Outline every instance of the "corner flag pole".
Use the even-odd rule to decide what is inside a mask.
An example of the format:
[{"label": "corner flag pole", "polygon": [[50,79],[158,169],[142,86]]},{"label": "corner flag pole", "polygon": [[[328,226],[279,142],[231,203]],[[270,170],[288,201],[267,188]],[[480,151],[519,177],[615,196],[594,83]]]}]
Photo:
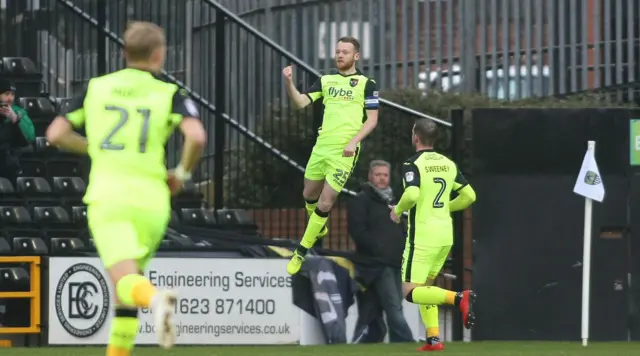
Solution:
[{"label": "corner flag pole", "polygon": [[[587,347],[589,335],[589,318],[590,296],[591,251],[592,229],[592,208],[593,202],[591,198],[585,197],[584,214],[583,256],[582,296],[581,331],[582,345]],[[588,141],[588,150],[595,156],[595,141]]]},{"label": "corner flag pole", "polygon": [[581,330],[582,340],[582,345],[587,346],[589,334],[589,317],[590,295],[590,283],[591,249],[592,219],[592,200],[589,198],[585,198],[585,204],[584,215],[585,219],[584,226],[583,261],[582,292],[582,326]]}]

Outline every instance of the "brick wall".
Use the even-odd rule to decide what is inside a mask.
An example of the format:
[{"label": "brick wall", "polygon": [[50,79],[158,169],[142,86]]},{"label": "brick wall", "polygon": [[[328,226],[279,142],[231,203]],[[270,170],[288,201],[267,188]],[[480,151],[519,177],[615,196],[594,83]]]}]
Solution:
[{"label": "brick wall", "polygon": [[[307,219],[307,214],[305,209],[257,209],[253,210],[249,210],[250,215],[259,227],[259,232],[265,236],[275,238],[301,239],[305,230]],[[322,247],[340,250],[350,250],[354,248],[352,241],[348,238],[347,225],[346,226],[347,213],[345,207],[338,206],[332,210],[329,219],[329,233],[325,238]]]},{"label": "brick wall", "polygon": [[[279,237],[283,238],[300,239],[304,232],[307,220],[307,215],[305,209],[257,209],[253,210],[249,210],[250,215],[259,227],[259,231],[265,236],[274,238]],[[336,250],[353,250],[354,246],[351,239],[347,238],[346,213],[346,207],[340,206],[332,210],[329,220],[330,231],[324,242],[324,247]],[[464,267],[469,268],[473,267],[472,253],[473,249],[471,209],[464,212],[464,251],[466,257],[464,261]],[[471,272],[465,272],[466,281],[471,281]]]}]

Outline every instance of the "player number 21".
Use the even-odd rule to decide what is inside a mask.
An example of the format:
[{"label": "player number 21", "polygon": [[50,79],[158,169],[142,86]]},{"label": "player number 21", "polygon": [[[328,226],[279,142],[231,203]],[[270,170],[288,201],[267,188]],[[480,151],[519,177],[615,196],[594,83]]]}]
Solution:
[{"label": "player number 21", "polygon": [[[111,140],[117,133],[120,130],[126,125],[129,119],[130,115],[128,110],[124,108],[111,105],[104,106],[106,111],[117,111],[120,115],[120,119],[119,121],[104,139],[101,145],[101,149],[106,150],[124,150],[124,144],[114,144]],[[140,108],[135,111],[141,115],[143,119],[139,143],[139,152],[145,154],[148,137],[150,114],[150,110],[146,108]]]},{"label": "player number 21", "polygon": [[440,208],[444,207],[444,203],[441,200],[444,193],[446,189],[446,183],[445,179],[437,177],[433,178],[434,183],[438,184],[440,185],[440,189],[438,193],[437,193],[433,202],[433,207],[436,208]]}]

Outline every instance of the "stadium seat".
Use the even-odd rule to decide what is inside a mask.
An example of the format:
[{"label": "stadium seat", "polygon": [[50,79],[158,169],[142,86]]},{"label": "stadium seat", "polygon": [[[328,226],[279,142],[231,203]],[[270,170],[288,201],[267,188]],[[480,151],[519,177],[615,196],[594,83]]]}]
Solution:
[{"label": "stadium seat", "polygon": [[48,182],[44,178],[40,177],[17,177],[17,190],[19,194],[26,195],[38,195],[47,194],[52,192],[51,188]]},{"label": "stadium seat", "polygon": [[21,267],[2,267],[0,270],[0,291],[28,291],[30,288],[30,281],[29,274],[25,268]]},{"label": "stadium seat", "polygon": [[86,190],[86,186],[84,182],[81,178],[77,177],[54,177],[53,182],[54,192],[61,195],[70,196],[76,196],[84,194]]},{"label": "stadium seat", "polygon": [[38,237],[15,237],[13,240],[13,248],[14,254],[19,255],[44,255],[48,253],[48,249],[46,245],[42,239]]},{"label": "stadium seat", "polygon": [[223,224],[246,225],[253,225],[254,223],[249,215],[246,210],[238,209],[221,209],[216,211],[216,216],[218,223]]},{"label": "stadium seat", "polygon": [[45,164],[39,159],[22,159],[20,163],[21,169],[20,176],[29,177],[40,177],[44,176],[45,172]]},{"label": "stadium seat", "polygon": [[202,193],[194,191],[184,191],[184,190],[177,195],[173,197],[172,201],[172,205],[177,208],[177,207],[182,208],[201,208],[204,196]]},{"label": "stadium seat", "polygon": [[41,207],[34,207],[33,212],[33,217],[35,222],[40,225],[63,224],[70,223],[70,219],[69,215],[65,209],[59,206],[48,206],[44,207],[40,206]]},{"label": "stadium seat", "polygon": [[46,167],[47,175],[51,177],[66,176],[71,176],[78,177],[82,176],[82,172],[81,167],[79,160],[75,159],[60,159],[58,158],[48,162]]},{"label": "stadium seat", "polygon": [[75,223],[83,226],[87,224],[87,210],[86,206],[74,206],[71,208],[72,216],[72,221]]},{"label": "stadium seat", "polygon": [[52,253],[59,253],[70,252],[85,248],[84,247],[84,243],[78,238],[63,238],[57,237],[51,239],[51,247]]},{"label": "stadium seat", "polygon": [[33,223],[29,214],[29,213],[25,207],[19,206],[0,206],[0,223],[2,223],[2,226],[13,225],[20,225]]},{"label": "stadium seat", "polygon": [[22,57],[4,57],[0,59],[0,74],[7,76],[16,76],[34,74],[39,73],[33,61],[28,58]]},{"label": "stadium seat", "polygon": [[24,97],[19,99],[20,106],[26,110],[30,118],[37,118],[41,117],[50,120],[55,116],[56,110],[52,103],[46,98],[42,97]]},{"label": "stadium seat", "polygon": [[170,224],[179,224],[180,222],[179,216],[178,215],[176,211],[172,210],[171,209],[171,213]]},{"label": "stadium seat", "polygon": [[0,255],[7,255],[11,254],[11,247],[10,245],[5,238],[1,237],[0,238]]},{"label": "stadium seat", "polygon": [[47,141],[46,137],[38,136],[40,137],[36,137],[35,144],[35,151],[38,153],[44,154],[48,154],[56,152],[59,150],[55,147],[51,146],[49,142]]},{"label": "stadium seat", "polygon": [[0,195],[11,195],[15,193],[15,191],[13,185],[8,179],[1,177],[0,178]]},{"label": "stadium seat", "polygon": [[69,107],[72,100],[72,98],[56,98],[55,101],[57,112],[62,113],[66,113],[66,112]]},{"label": "stadium seat", "polygon": [[0,204],[5,205],[20,205],[21,201],[16,193],[12,184],[8,179],[0,177]]},{"label": "stadium seat", "polygon": [[216,223],[215,217],[212,211],[207,209],[201,208],[182,208],[181,211],[181,218],[182,222],[188,225],[201,226],[205,226],[212,225]]},{"label": "stadium seat", "polygon": [[38,136],[44,136],[48,127],[50,124],[52,120],[51,119],[35,118],[32,120],[34,125],[35,130],[35,134]]}]

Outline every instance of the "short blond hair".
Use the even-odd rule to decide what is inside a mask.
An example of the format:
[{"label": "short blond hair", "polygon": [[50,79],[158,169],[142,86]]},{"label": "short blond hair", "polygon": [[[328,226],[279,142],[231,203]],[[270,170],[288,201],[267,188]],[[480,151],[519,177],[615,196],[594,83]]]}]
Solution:
[{"label": "short blond hair", "polygon": [[129,61],[143,61],[148,60],[156,49],[166,45],[166,40],[163,29],[154,23],[141,21],[130,22],[124,34],[124,51]]}]

